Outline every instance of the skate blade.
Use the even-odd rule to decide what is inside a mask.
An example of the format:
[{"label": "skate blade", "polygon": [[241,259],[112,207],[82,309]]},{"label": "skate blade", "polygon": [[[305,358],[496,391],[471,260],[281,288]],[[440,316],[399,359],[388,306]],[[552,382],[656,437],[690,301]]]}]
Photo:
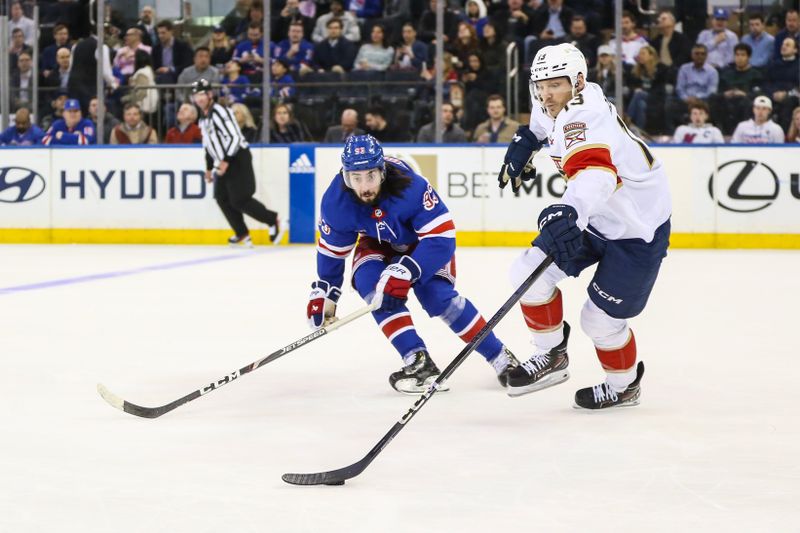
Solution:
[{"label": "skate blade", "polygon": [[[438,377],[438,375],[434,376],[431,376],[425,380],[425,382],[421,385],[418,386],[415,379],[408,379],[398,380],[395,384],[395,390],[404,394],[413,395],[419,395],[425,392]],[[448,384],[444,383],[438,387],[437,392],[446,392],[450,390]]]},{"label": "skate blade", "polygon": [[238,249],[253,249],[255,245],[251,242],[248,243],[229,243],[228,246],[229,248]]},{"label": "skate blade", "polygon": [[607,411],[612,409],[628,407],[634,407],[640,405],[640,398],[638,395],[637,397],[622,403],[598,409],[594,409],[583,407],[573,402],[572,408],[578,410],[588,412],[594,412]]},{"label": "skate blade", "polygon": [[509,384],[507,387],[507,394],[511,397],[515,397],[538,391],[547,388],[557,385],[566,381],[569,379],[569,374],[568,370],[561,371],[549,374],[542,379],[529,385],[521,387],[514,387]]}]

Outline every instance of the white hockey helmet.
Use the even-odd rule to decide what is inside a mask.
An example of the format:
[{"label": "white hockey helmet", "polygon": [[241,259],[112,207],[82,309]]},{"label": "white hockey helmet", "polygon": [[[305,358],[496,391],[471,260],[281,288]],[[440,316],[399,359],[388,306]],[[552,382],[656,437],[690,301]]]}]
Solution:
[{"label": "white hockey helmet", "polygon": [[535,82],[562,77],[568,77],[575,95],[578,82],[578,74],[582,74],[585,81],[588,71],[588,67],[585,57],[579,49],[570,43],[564,43],[556,45],[543,47],[536,55],[531,66],[530,86],[532,98],[538,101]]}]

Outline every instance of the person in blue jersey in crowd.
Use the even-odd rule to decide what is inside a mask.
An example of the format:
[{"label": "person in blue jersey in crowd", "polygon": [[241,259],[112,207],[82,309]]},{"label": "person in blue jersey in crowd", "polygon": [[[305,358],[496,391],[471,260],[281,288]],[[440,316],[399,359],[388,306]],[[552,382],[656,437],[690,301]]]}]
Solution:
[{"label": "person in blue jersey in crowd", "polygon": [[[424,392],[440,372],[415,328],[406,303],[412,288],[423,308],[431,317],[439,317],[465,342],[470,342],[486,323],[474,305],[455,290],[455,227],[449,211],[430,183],[404,162],[384,155],[379,142],[369,134],[347,138],[341,158],[342,168],[332,181],[322,198],[319,225],[320,237],[317,248],[317,272],[320,280],[313,282],[307,310],[307,317],[312,328],[319,328],[335,319],[335,311],[344,279],[345,261],[354,249],[352,284],[364,301],[378,306],[372,315],[384,334],[401,356],[406,366],[390,375],[389,382],[397,391],[412,394]],[[501,384],[506,387],[508,374],[519,362],[494,334],[490,333],[476,349],[492,365]]]},{"label": "person in blue jersey in crowd", "polygon": [[43,141],[43,145],[81,145],[96,144],[96,131],[94,123],[90,120],[86,118],[82,118],[80,104],[77,99],[67,99],[64,105],[63,118],[56,120],[46,132]]},{"label": "person in blue jersey in crowd", "polygon": [[37,145],[41,144],[45,133],[37,126],[31,122],[29,109],[22,107],[16,111],[14,119],[15,123],[0,134],[0,145],[25,146]]}]

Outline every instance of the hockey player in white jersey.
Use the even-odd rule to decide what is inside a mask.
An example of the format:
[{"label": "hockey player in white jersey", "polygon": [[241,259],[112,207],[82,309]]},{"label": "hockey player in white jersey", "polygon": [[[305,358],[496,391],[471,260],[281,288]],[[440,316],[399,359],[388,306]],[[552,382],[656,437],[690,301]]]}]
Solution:
[{"label": "hockey player in white jersey", "polygon": [[596,84],[586,82],[587,67],[583,54],[571,44],[544,47],[537,54],[531,68],[532,115],[529,127],[521,126],[510,145],[498,178],[502,188],[510,182],[516,191],[522,180],[536,178],[531,157],[547,142],[549,154],[568,183],[560,203],[545,208],[538,217],[539,234],[530,247],[512,264],[511,279],[516,287],[550,254],[555,261],[519,301],[536,350],[531,358],[509,374],[508,395],[516,396],[561,383],[569,378],[567,345],[571,327],[563,320],[562,295],[556,284],[568,276],[575,276],[591,265],[597,264],[581,314],[581,327],[593,342],[607,379],[599,385],[582,389],[575,393],[575,407],[597,409],[638,404],[644,365],[637,361],[636,339],[626,320],[643,311],[669,244],[671,205],[667,179],[661,163],[641,140],[630,132]]}]

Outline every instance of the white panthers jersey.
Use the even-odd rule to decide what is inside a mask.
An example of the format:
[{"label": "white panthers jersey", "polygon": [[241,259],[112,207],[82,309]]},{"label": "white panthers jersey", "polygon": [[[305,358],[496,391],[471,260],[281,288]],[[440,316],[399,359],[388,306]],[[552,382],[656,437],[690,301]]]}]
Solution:
[{"label": "white panthers jersey", "polygon": [[673,143],[680,144],[724,144],[724,138],[720,130],[715,126],[708,124],[698,127],[691,125],[682,125],[677,128],[674,134]]},{"label": "white panthers jersey", "polygon": [[609,240],[639,238],[648,242],[652,241],[655,230],[671,216],[671,201],[667,178],[661,163],[650,151],[643,141],[631,133],[596,83],[587,83],[584,89],[569,102],[554,120],[538,102],[534,102],[530,128],[539,139],[549,139],[550,156],[568,183],[562,202],[575,208],[579,216],[578,226]]}]

